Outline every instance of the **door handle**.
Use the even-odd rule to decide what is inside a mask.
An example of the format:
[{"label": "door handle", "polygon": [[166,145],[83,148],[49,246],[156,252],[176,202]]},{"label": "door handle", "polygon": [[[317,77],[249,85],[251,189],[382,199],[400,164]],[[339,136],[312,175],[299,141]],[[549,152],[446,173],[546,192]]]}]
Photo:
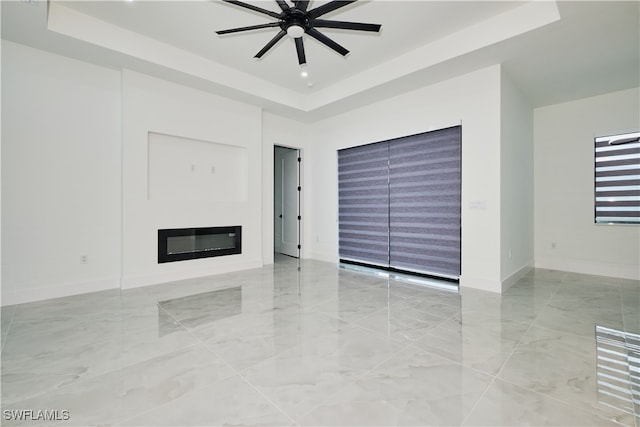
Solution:
[{"label": "door handle", "polygon": [[283,218],[283,215],[281,214],[280,213],[279,218]]}]

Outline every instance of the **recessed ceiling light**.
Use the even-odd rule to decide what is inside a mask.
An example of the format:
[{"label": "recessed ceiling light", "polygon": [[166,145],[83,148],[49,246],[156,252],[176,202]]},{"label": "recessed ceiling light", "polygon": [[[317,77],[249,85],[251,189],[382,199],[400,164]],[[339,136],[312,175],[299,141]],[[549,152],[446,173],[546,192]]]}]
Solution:
[{"label": "recessed ceiling light", "polygon": [[300,74],[301,76],[301,77],[305,78],[308,77],[308,72],[306,70],[302,70]]}]

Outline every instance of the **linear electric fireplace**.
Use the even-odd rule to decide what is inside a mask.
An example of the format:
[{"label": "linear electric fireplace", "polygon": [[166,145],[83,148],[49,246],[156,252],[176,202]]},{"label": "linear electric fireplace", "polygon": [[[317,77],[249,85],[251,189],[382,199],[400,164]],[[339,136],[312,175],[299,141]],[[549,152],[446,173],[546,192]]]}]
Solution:
[{"label": "linear electric fireplace", "polygon": [[226,227],[190,228],[176,229],[164,229],[158,230],[158,263],[162,263],[202,258],[237,254],[241,254],[241,244],[242,238],[241,234],[242,226],[228,226]]}]

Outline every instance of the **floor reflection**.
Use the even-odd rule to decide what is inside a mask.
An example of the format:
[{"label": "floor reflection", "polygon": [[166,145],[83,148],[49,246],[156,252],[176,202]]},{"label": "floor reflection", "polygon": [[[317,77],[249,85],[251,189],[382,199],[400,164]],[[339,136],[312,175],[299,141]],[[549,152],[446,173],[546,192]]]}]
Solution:
[{"label": "floor reflection", "polygon": [[163,329],[170,332],[172,328],[162,327],[169,321],[174,319],[181,323],[191,326],[197,326],[213,322],[222,319],[240,314],[242,311],[242,286],[235,287],[190,295],[158,302],[158,320],[161,332],[161,334]]},{"label": "floor reflection", "polygon": [[640,417],[640,335],[596,325],[595,331],[596,337],[598,397],[600,403],[622,410],[637,417]]}]

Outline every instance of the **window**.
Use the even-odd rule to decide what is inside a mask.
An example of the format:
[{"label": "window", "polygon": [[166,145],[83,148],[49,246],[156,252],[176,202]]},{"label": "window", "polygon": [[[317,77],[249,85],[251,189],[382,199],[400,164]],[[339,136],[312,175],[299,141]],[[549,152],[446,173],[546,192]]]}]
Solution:
[{"label": "window", "polygon": [[338,151],[339,219],[339,255],[342,260],[358,262],[382,267],[389,265],[389,153],[388,142],[371,144]]},{"label": "window", "polygon": [[640,224],[640,132],[600,137],[595,138],[595,222],[607,224]]},{"label": "window", "polygon": [[339,255],[341,262],[378,267],[389,271],[406,272],[457,280],[461,269],[461,125],[449,128],[341,150],[338,151],[339,229]]}]

